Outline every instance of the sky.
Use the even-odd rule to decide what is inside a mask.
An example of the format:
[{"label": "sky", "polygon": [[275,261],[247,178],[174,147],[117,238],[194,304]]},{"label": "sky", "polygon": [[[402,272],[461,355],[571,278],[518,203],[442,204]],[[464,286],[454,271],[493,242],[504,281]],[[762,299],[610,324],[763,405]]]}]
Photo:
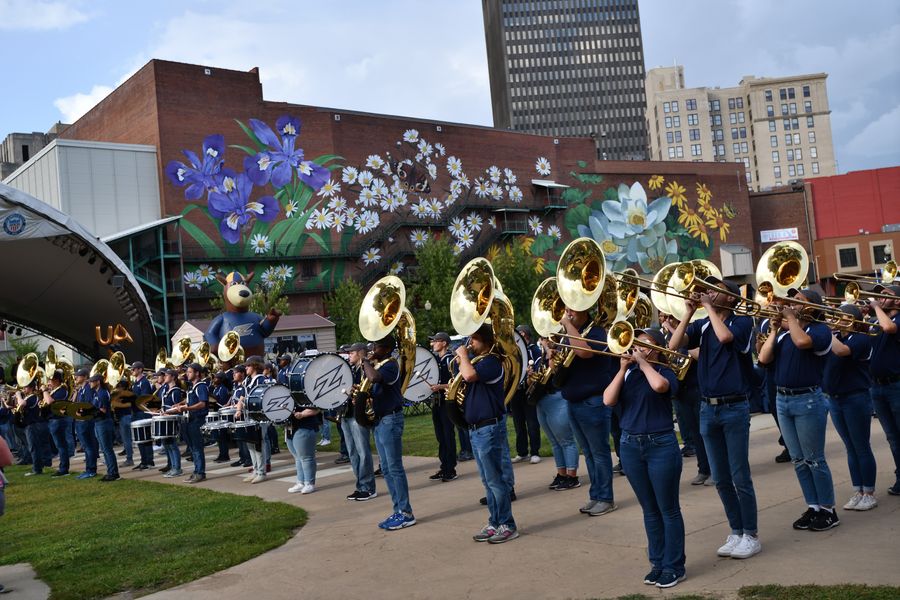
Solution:
[{"label": "sky", "polygon": [[[0,39],[4,54],[0,100],[0,138],[13,131],[47,131],[56,121],[72,122],[153,57],[244,71],[259,66],[265,99],[484,125],[493,124],[480,0],[268,0],[261,2],[218,0],[122,2],[118,0],[0,0]],[[683,64],[686,86],[735,86],[744,75],[773,76],[826,72],[838,172],[900,165],[900,2],[893,0],[695,0],[640,0],[640,10],[646,67]]]}]

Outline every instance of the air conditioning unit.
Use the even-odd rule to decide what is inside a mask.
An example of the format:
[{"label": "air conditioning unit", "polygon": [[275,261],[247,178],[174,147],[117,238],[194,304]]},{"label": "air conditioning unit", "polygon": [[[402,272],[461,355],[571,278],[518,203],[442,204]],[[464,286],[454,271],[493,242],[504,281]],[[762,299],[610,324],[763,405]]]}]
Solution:
[{"label": "air conditioning unit", "polygon": [[889,233],[900,232],[900,223],[889,224],[883,225],[881,231],[884,233]]}]

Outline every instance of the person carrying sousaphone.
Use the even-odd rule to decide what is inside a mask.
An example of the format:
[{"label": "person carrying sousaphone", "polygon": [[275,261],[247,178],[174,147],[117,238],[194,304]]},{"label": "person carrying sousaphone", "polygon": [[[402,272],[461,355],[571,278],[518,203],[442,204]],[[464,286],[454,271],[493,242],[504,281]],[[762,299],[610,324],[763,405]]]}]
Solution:
[{"label": "person carrying sousaphone", "polygon": [[32,469],[24,476],[41,475],[45,467],[51,466],[50,438],[47,420],[41,415],[37,376],[23,387],[22,391],[16,391],[15,396],[17,403],[17,411],[22,415],[28,447],[32,458]]},{"label": "person carrying sousaphone", "polygon": [[502,424],[506,417],[503,364],[497,355],[489,353],[494,344],[494,334],[491,324],[483,324],[470,338],[470,345],[475,355],[483,357],[474,365],[468,354],[468,347],[461,345],[456,352],[460,374],[466,383],[464,410],[464,419],[468,425],[473,451],[485,490],[489,515],[488,522],[473,538],[476,542],[502,543],[515,539],[520,535],[512,514],[509,484],[504,479],[504,461],[508,459],[508,443],[506,439],[506,429]]},{"label": "person carrying sousaphone", "polygon": [[[74,447],[70,446],[68,432],[73,425],[73,419],[64,413],[59,414],[54,412],[50,417],[49,426],[49,431],[52,438],[57,447],[59,455],[59,463],[58,470],[51,475],[51,477],[59,477],[69,475],[70,459],[74,454]],[[62,406],[67,406],[70,391],[63,386],[63,374],[61,370],[55,370],[50,376],[50,382],[42,390],[43,400],[46,405],[51,406],[57,403]]]}]

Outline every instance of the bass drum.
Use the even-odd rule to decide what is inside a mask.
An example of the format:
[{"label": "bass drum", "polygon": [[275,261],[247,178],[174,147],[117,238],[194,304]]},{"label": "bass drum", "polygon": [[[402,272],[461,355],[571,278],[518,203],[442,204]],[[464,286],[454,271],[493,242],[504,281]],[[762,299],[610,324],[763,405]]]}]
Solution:
[{"label": "bass drum", "polygon": [[420,346],[417,346],[415,364],[412,377],[406,390],[403,395],[407,401],[415,403],[421,402],[427,400],[433,393],[430,386],[438,383],[439,375],[439,368],[437,359],[432,352]]},{"label": "bass drum", "polygon": [[298,404],[307,406],[311,404],[323,410],[330,410],[338,407],[347,401],[348,395],[353,384],[352,370],[348,362],[337,354],[329,353],[325,353],[310,357],[300,357],[292,365],[288,375],[289,393]]},{"label": "bass drum", "polygon": [[519,349],[522,365],[518,385],[523,385],[525,381],[529,358],[528,349],[525,341],[518,331],[514,331],[515,342]]}]

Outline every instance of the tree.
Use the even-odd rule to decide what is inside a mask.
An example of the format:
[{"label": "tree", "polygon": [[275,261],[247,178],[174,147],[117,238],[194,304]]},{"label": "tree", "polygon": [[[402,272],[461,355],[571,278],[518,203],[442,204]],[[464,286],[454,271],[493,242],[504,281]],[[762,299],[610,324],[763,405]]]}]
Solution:
[{"label": "tree", "polygon": [[[269,287],[262,284],[257,284],[251,288],[253,292],[249,308],[249,312],[255,312],[261,315],[266,315],[272,307],[282,314],[290,314],[290,304],[287,296],[283,294],[283,282],[277,281]],[[210,299],[210,305],[213,310],[213,315],[217,315],[225,310],[224,298],[221,296],[217,296]]]},{"label": "tree", "polygon": [[496,276],[501,283],[504,293],[509,299],[513,306],[516,324],[531,323],[530,311],[533,294],[544,277],[539,271],[537,259],[532,255],[525,244],[518,240],[507,244],[503,247],[489,254]]},{"label": "tree", "polygon": [[436,238],[426,242],[415,251],[415,259],[417,266],[408,277],[407,286],[407,304],[416,321],[417,343],[427,346],[427,337],[439,331],[454,332],[450,316],[449,305],[452,288],[460,268],[459,259],[454,255],[452,246],[444,238]]},{"label": "tree", "polygon": [[358,317],[364,295],[362,289],[358,283],[351,279],[344,279],[333,291],[324,298],[325,304],[329,317],[336,325],[336,336],[338,345],[346,343],[354,343],[362,339],[358,326]]},{"label": "tree", "polygon": [[37,340],[32,338],[22,339],[13,339],[9,338],[9,344],[12,351],[3,357],[3,365],[7,381],[15,382],[15,376],[18,364],[17,360],[30,353],[36,353],[39,357],[39,362],[43,362],[46,354],[38,352],[39,345]]}]

